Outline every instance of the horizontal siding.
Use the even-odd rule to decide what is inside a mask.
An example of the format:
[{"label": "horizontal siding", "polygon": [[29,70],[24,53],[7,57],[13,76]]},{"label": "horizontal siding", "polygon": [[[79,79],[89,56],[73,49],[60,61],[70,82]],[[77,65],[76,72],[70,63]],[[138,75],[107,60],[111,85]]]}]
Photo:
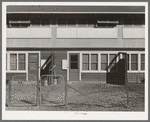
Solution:
[{"label": "horizontal siding", "polygon": [[55,70],[56,75],[63,75],[66,82],[67,78],[67,70],[62,70],[62,64],[61,60],[63,59],[67,59],[67,51],[65,51],[61,50],[63,51],[41,51],[41,59],[45,59],[46,60],[51,54],[53,52],[54,56],[54,65],[56,65]]},{"label": "horizontal siding", "polygon": [[[106,81],[106,73],[81,73],[81,81]],[[140,73],[127,73],[127,76],[128,82],[133,83],[134,83],[138,80],[139,81],[143,80],[145,78],[145,74],[144,73],[138,74]]]},{"label": "horizontal siding", "polygon": [[26,73],[6,73],[6,81],[11,81],[14,75],[16,75],[14,79],[21,80],[26,80]]},{"label": "horizontal siding", "polygon": [[144,79],[145,79],[145,73],[128,73],[127,79],[129,80],[127,81],[132,83],[133,81],[134,83],[138,81],[140,81]]},{"label": "horizontal siding", "polygon": [[106,81],[106,73],[81,73],[81,81]]}]

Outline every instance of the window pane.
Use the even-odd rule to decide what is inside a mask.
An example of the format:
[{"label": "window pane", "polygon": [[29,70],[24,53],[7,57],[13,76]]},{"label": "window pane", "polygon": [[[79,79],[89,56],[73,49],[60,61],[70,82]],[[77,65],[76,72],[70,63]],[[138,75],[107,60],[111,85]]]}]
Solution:
[{"label": "window pane", "polygon": [[96,19],[94,18],[89,18],[88,21],[88,27],[94,27],[96,24]]},{"label": "window pane", "polygon": [[131,66],[131,70],[138,70],[138,64],[136,63],[132,63]]},{"label": "window pane", "polygon": [[7,53],[6,55],[6,71],[7,69]]},{"label": "window pane", "polygon": [[91,62],[98,62],[98,54],[91,54]]},{"label": "window pane", "polygon": [[101,54],[101,63],[108,63],[108,55],[106,54]]},{"label": "window pane", "polygon": [[10,54],[10,70],[17,70],[17,54]]},{"label": "window pane", "polygon": [[142,18],[135,18],[134,21],[134,25],[142,25]]},{"label": "window pane", "polygon": [[85,27],[86,25],[86,19],[84,18],[79,18],[78,21],[78,27]]},{"label": "window pane", "polygon": [[83,54],[82,57],[82,70],[89,70],[89,54]]},{"label": "window pane", "polygon": [[69,18],[68,21],[68,27],[76,27],[76,18]]},{"label": "window pane", "polygon": [[134,20],[131,18],[127,18],[125,19],[124,20],[124,25],[132,25],[134,23],[132,21]]},{"label": "window pane", "polygon": [[98,70],[98,64],[96,63],[91,63],[91,70]]},{"label": "window pane", "polygon": [[[115,64],[116,63],[116,59],[114,60],[115,57],[116,56],[116,54],[111,54],[109,55],[109,63],[112,63],[111,66],[109,67],[111,69],[113,68],[113,70],[116,70],[116,65]],[[113,60],[114,60],[114,61]],[[113,61],[113,62],[112,61]]]},{"label": "window pane", "polygon": [[50,18],[45,18],[41,19],[41,25],[44,26],[50,26]]},{"label": "window pane", "polygon": [[131,54],[131,63],[137,63],[138,61],[138,55],[136,54]]},{"label": "window pane", "polygon": [[71,61],[78,61],[78,55],[71,55]]},{"label": "window pane", "polygon": [[82,63],[82,70],[89,70],[89,63]]},{"label": "window pane", "polygon": [[19,54],[19,70],[25,70],[25,54]]},{"label": "window pane", "polygon": [[106,69],[108,65],[107,63],[102,63],[101,66],[101,70],[106,70]]},{"label": "window pane", "polygon": [[145,70],[145,63],[141,63],[141,70]]},{"label": "window pane", "polygon": [[[114,58],[116,55],[117,54],[110,54],[109,59],[109,63],[111,63],[111,62]],[[116,62],[114,61],[113,61],[114,63]]]},{"label": "window pane", "polygon": [[82,57],[82,61],[85,62],[89,62],[89,54],[83,54]]},{"label": "window pane", "polygon": [[71,69],[78,69],[78,63],[74,62],[71,62]]},{"label": "window pane", "polygon": [[129,54],[127,54],[127,70],[129,70]]},{"label": "window pane", "polygon": [[98,70],[98,54],[91,54],[91,70]]},{"label": "window pane", "polygon": [[40,18],[32,18],[31,23],[33,27],[35,26],[36,27],[40,26]]},{"label": "window pane", "polygon": [[141,54],[141,70],[145,70],[145,54]]},{"label": "window pane", "polygon": [[145,54],[141,54],[141,62],[145,62]]},{"label": "window pane", "polygon": [[58,18],[58,26],[61,27],[66,27],[66,18]]},{"label": "window pane", "polygon": [[108,66],[108,54],[101,54],[101,70],[106,70],[107,66]]},{"label": "window pane", "polygon": [[138,54],[131,54],[131,70],[138,70]]}]

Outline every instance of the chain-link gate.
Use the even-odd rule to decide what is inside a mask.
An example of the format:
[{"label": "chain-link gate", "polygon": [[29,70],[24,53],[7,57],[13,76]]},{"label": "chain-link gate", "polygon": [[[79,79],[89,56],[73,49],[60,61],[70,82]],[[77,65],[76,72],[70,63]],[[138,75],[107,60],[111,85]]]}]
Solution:
[{"label": "chain-link gate", "polygon": [[[9,99],[5,101],[8,103],[5,103],[9,106],[13,106],[11,107],[15,106],[19,107],[19,106],[23,107],[28,106],[33,106],[37,105],[37,84],[36,77],[33,75],[14,75],[12,78],[11,82],[10,80],[9,82],[6,88],[7,88],[8,94],[5,94],[9,96],[8,97],[5,97]],[[27,79],[33,79],[31,80],[25,80]]]},{"label": "chain-link gate", "polygon": [[61,105],[65,106],[66,104],[66,82],[64,81],[64,77],[61,75],[42,75],[40,81],[40,105],[56,106],[63,106]]}]

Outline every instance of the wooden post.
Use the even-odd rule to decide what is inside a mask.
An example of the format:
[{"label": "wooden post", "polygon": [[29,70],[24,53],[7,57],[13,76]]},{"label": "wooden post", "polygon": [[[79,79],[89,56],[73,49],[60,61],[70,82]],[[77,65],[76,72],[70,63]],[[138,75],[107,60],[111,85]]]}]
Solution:
[{"label": "wooden post", "polygon": [[36,85],[37,93],[37,106],[41,105],[40,104],[40,86],[39,82],[41,81],[37,81]]},{"label": "wooden post", "polygon": [[128,107],[129,99],[129,93],[128,86],[127,73],[127,54],[125,52],[125,82],[127,95],[127,105]]},{"label": "wooden post", "polygon": [[65,83],[65,111],[67,108],[67,79],[66,82],[64,81],[64,77],[63,80]]}]

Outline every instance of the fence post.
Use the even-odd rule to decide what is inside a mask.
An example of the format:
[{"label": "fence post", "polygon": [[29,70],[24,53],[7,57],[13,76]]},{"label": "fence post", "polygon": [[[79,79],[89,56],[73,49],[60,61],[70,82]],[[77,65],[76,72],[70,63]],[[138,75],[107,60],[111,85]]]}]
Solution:
[{"label": "fence post", "polygon": [[67,108],[67,81],[66,79],[65,86],[65,111]]},{"label": "fence post", "polygon": [[127,105],[128,107],[129,99],[129,93],[128,86],[127,73],[127,54],[125,52],[125,82],[127,95]]}]

